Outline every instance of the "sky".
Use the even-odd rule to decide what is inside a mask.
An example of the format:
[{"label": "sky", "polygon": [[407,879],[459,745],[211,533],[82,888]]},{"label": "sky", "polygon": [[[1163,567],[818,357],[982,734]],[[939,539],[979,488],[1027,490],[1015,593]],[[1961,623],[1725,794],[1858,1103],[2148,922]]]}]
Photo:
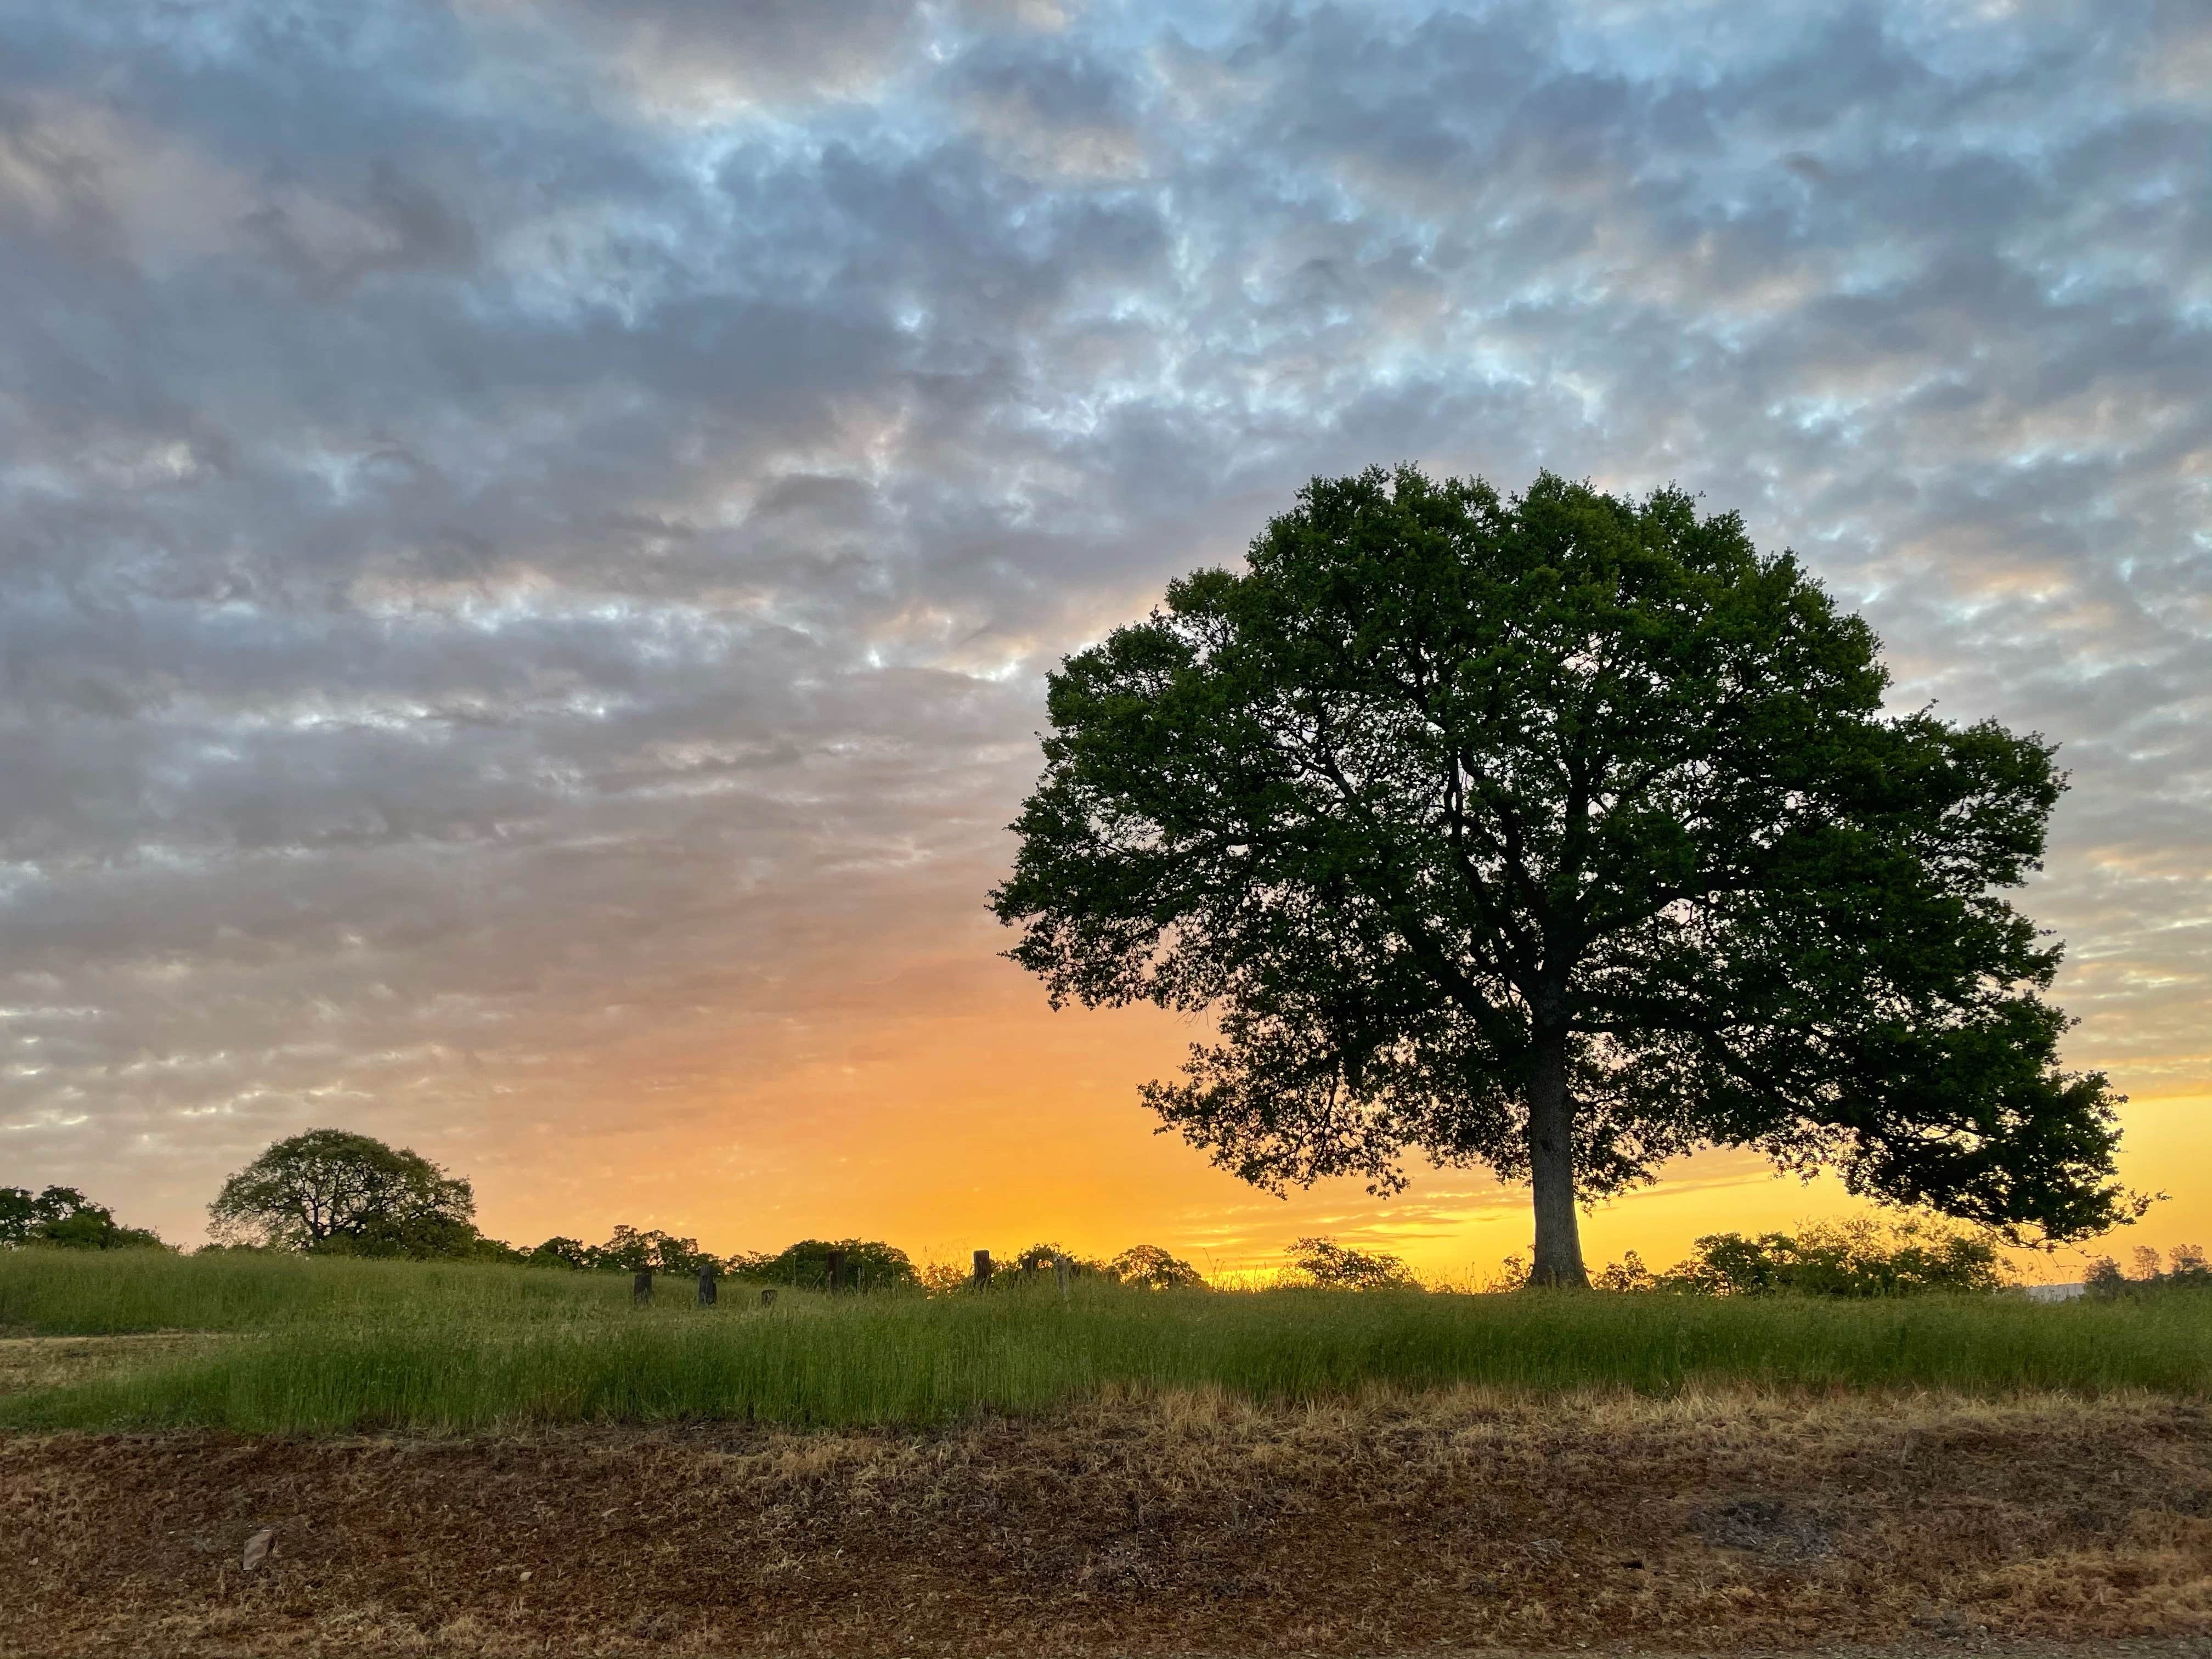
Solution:
[{"label": "sky", "polygon": [[[1884,638],[1897,705],[2044,732],[2073,775],[2026,908],[2067,942],[2068,1063],[2106,1068],[2130,1099],[2124,1173],[2172,1196],[2117,1248],[2212,1239],[2212,10],[2142,0],[1963,3],[1085,4],[1079,0],[0,0],[0,1184],[70,1183],[188,1243],[223,1176],[280,1135],[337,1125],[410,1146],[472,1179],[487,1231],[519,1241],[657,1225],[725,1250],[861,1234],[945,1260],[1046,1237],[1091,1252],[1147,1239],[1232,1269],[1316,1231],[1393,1248],[1437,1276],[1480,1276],[1528,1239],[1524,1196],[1468,1170],[1425,1173],[1385,1206],[1350,1183],[1277,1200],[1152,1131],[1135,1095],[1205,1031],[1155,1010],[1051,1013],[984,906],[1038,759],[1044,673],[1201,565],[1231,563],[1307,479],[1404,459],[1516,489],[1544,467],[1626,492],[1677,483],[1799,556]],[[1711,1152],[1588,1218],[1589,1254],[1673,1261],[1696,1233],[1836,1212],[1843,1196]]]}]

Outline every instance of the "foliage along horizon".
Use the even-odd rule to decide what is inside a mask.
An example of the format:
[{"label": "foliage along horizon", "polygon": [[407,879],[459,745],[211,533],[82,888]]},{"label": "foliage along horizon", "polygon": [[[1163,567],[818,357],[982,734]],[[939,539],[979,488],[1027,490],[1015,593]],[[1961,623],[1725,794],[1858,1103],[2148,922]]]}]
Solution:
[{"label": "foliage along horizon", "polygon": [[[477,1262],[589,1272],[724,1275],[801,1289],[950,1293],[972,1287],[969,1272],[949,1263],[915,1264],[903,1250],[878,1239],[802,1240],[778,1252],[708,1253],[693,1239],[622,1224],[598,1247],[558,1235],[527,1250],[485,1236],[474,1228],[472,1186],[416,1154],[349,1131],[314,1130],[276,1143],[228,1182],[215,1204],[232,1237],[191,1255],[272,1254],[325,1258]],[[1692,1256],[1656,1274],[1632,1251],[1595,1277],[1595,1288],[1613,1291],[1722,1295],[1785,1293],[1853,1297],[1993,1291],[2012,1282],[1991,1237],[1911,1216],[1886,1224],[1871,1218],[1808,1224],[1791,1233],[1715,1233],[1695,1239]],[[34,1196],[23,1188],[0,1188],[0,1250],[27,1246],[80,1251],[148,1248],[182,1255],[150,1231],[118,1225],[110,1211],[72,1188],[52,1187]],[[1124,1287],[1154,1291],[1214,1288],[1193,1264],[1154,1244],[1137,1244],[1108,1259],[1085,1257],[1042,1240],[996,1260],[995,1283],[1049,1283],[1061,1261],[1080,1274]],[[1318,1236],[1293,1240],[1273,1282],[1356,1291],[1424,1291],[1429,1288],[1400,1257]],[[2201,1249],[2178,1246],[2167,1273],[2152,1251],[2139,1249],[2134,1279],[2107,1258],[2093,1258],[2087,1278],[2094,1295],[2212,1284]],[[430,1225],[410,1230],[404,1218],[427,1192],[446,1205]],[[1525,1263],[1513,1255],[1485,1289],[1512,1289],[1528,1282]],[[275,1212],[256,1225],[240,1194],[255,1192]],[[272,1172],[288,1171],[302,1189],[287,1194]]]}]

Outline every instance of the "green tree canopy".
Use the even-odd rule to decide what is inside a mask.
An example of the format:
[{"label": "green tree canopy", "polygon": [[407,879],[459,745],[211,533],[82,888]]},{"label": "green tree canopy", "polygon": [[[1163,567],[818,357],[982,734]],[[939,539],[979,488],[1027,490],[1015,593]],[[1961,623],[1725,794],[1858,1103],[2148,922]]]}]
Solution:
[{"label": "green tree canopy", "polygon": [[219,1241],[328,1253],[429,1257],[481,1255],[489,1245],[473,1225],[475,1205],[471,1185],[409,1149],[395,1149],[371,1137],[334,1129],[317,1129],[276,1142],[228,1180],[210,1208],[211,1234]]},{"label": "green tree canopy", "polygon": [[1147,1103],[1218,1163],[1264,1188],[1349,1173],[1395,1190],[1408,1152],[1532,1182],[1537,1283],[1583,1283],[1577,1202],[1651,1178],[1665,1159],[1705,1145],[1755,1147],[1787,1169],[1838,1168],[1851,1190],[2047,1240],[2085,1237],[2128,1217],[2132,1201],[2111,1180],[2117,1133],[2106,1079],[2057,1067],[2064,1017],[2044,998],[2060,953],[1999,895],[2035,869],[2062,781],[2039,738],[1884,708],[1888,683],[1871,629],[1837,606],[1789,554],[1761,556],[1733,513],[1702,517],[1678,489],[1632,501],[1544,474],[1520,497],[1405,468],[1315,483],[1253,543],[1245,573],[1205,569],[1170,585],[1164,609],[1068,659],[1049,682],[1044,775],[1018,820],[1018,856],[992,902],[1054,1000],[1214,1011],[1220,1041],[1195,1047],[1183,1079],[1146,1085]]},{"label": "green tree canopy", "polygon": [[0,1188],[0,1247],[34,1243],[85,1249],[165,1248],[155,1231],[119,1225],[109,1207],[95,1203],[76,1188],[50,1185],[35,1194],[22,1188]]}]

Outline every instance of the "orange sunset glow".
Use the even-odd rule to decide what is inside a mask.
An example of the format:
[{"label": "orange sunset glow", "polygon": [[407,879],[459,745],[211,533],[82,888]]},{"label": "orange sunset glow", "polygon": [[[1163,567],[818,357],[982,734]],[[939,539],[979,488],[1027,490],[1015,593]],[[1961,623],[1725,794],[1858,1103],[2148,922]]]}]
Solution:
[{"label": "orange sunset glow", "polygon": [[[719,1249],[773,1249],[799,1237],[848,1237],[873,1228],[921,1260],[962,1261],[978,1246],[1005,1254],[1040,1239],[1102,1257],[1135,1240],[1164,1242],[1218,1275],[1275,1268],[1291,1238],[1319,1232],[1364,1242],[1399,1255],[1432,1280],[1481,1282],[1528,1245],[1528,1194],[1477,1170],[1422,1170],[1408,1191],[1383,1201],[1348,1179],[1281,1198],[1252,1190],[1153,1125],[1134,1098],[1136,1082],[1174,1070],[1192,1033],[1182,1019],[1152,1010],[1052,1012],[1016,969],[989,959],[990,934],[975,928],[978,960],[900,984],[901,1000],[936,985],[927,1012],[838,1023],[804,1054],[762,1072],[717,1045],[702,1046],[697,1084],[652,1086],[592,1141],[582,1168],[510,1196],[480,1177],[488,1228],[506,1237],[535,1239],[593,1218],[638,1218]],[[1650,1264],[1679,1261],[1700,1233],[1788,1230],[1802,1220],[1866,1212],[1832,1177],[1809,1183],[1775,1173],[1754,1154],[1707,1152],[1668,1169],[1662,1182],[1595,1208],[1584,1218],[1585,1248],[1594,1266],[1634,1249]],[[2133,1187],[2172,1193],[2143,1223],[2081,1249],[2015,1258],[2029,1279],[2078,1279],[2084,1255],[2211,1237],[2203,1097],[2144,1092],[2130,1099],[2121,1174]],[[697,1144],[733,1121],[748,1127],[734,1144]],[[478,1171],[496,1166],[489,1146],[464,1162]],[[612,1075],[592,1085],[624,1088]]]}]

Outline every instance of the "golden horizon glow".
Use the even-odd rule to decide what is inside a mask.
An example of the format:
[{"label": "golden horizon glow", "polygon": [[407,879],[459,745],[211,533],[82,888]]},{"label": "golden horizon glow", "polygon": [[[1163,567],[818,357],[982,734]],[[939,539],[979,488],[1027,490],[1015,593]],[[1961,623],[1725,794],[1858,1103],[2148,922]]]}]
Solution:
[{"label": "golden horizon glow", "polygon": [[[775,1249],[803,1237],[881,1237],[922,1261],[965,1264],[976,1247],[1003,1257],[1036,1241],[1101,1257],[1138,1242],[1165,1246],[1217,1279],[1277,1271],[1291,1239],[1316,1233],[1399,1255],[1429,1281],[1482,1283],[1529,1244],[1528,1194],[1480,1170],[1413,1166],[1408,1190],[1382,1200],[1346,1179],[1278,1198],[1245,1186],[1176,1137],[1156,1133],[1135,1093],[1139,1082],[1170,1073],[1200,1027],[1151,1008],[1049,1012],[1032,982],[996,962],[978,977],[993,993],[988,1004],[854,1030],[847,1045],[779,1073],[767,1088],[732,1090],[663,1133],[636,1124],[623,1132],[623,1156],[595,1174],[515,1172],[535,1194],[478,1171],[477,1191],[486,1231],[526,1245],[556,1232],[599,1240],[619,1220],[692,1237],[718,1253]],[[1670,1164],[1659,1182],[1597,1205],[1582,1220],[1585,1257],[1593,1270],[1632,1249],[1654,1269],[1680,1261],[1705,1232],[1790,1231],[1808,1221],[1883,1212],[1847,1194],[1832,1175],[1805,1182],[1746,1152],[1717,1150]],[[2015,1267],[2030,1281],[2076,1279],[2093,1255],[2212,1241],[2204,1092],[2142,1093],[2124,1104],[2121,1177],[2134,1188],[2173,1192],[2140,1224],[2055,1253],[2014,1252]],[[687,1157],[690,1138],[728,1123],[728,1145]],[[2078,1042],[2069,1063],[2092,1064]]]}]

